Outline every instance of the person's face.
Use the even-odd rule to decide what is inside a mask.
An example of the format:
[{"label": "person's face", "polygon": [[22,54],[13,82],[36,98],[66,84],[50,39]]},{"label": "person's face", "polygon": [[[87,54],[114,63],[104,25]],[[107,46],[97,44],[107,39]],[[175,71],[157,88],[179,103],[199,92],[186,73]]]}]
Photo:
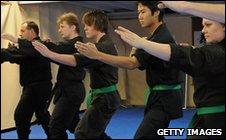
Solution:
[{"label": "person's face", "polygon": [[70,39],[73,34],[75,31],[75,27],[73,24],[72,26],[68,25],[66,21],[63,21],[63,22],[59,24],[59,28],[58,31],[62,38],[66,39]]},{"label": "person's face", "polygon": [[32,32],[32,30],[27,29],[27,23],[23,23],[25,24],[22,24],[20,30],[20,34],[21,38],[26,39],[30,41],[33,39]]},{"label": "person's face", "polygon": [[89,26],[86,24],[84,24],[84,30],[87,38],[91,39],[95,39],[97,35],[98,31],[95,29],[93,25]]},{"label": "person's face", "polygon": [[223,40],[225,36],[225,28],[221,23],[214,21],[213,21],[207,19],[203,19],[202,25],[203,25],[202,33],[203,33],[207,43],[214,43],[219,42]]},{"label": "person's face", "polygon": [[137,10],[138,14],[138,19],[142,27],[150,27],[156,19],[155,20],[156,16],[154,13],[152,16],[152,13],[150,9],[146,6],[145,6],[140,3],[139,2]]}]

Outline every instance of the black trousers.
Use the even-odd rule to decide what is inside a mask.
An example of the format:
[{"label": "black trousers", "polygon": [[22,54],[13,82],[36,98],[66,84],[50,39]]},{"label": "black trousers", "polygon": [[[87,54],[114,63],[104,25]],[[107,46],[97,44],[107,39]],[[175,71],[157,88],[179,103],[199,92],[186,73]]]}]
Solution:
[{"label": "black trousers", "polygon": [[30,123],[34,112],[39,124],[41,124],[47,136],[48,136],[48,127],[50,116],[49,112],[45,109],[46,102],[47,102],[50,96],[52,87],[52,83],[50,82],[39,82],[41,83],[36,83],[25,86],[23,88],[22,94],[18,104],[15,110],[14,117],[15,122],[17,130],[18,138],[21,139],[27,139],[29,138],[30,128]]},{"label": "black trousers", "polygon": [[55,89],[56,95],[55,95],[57,99],[54,100],[55,106],[50,120],[49,129],[50,135],[50,139],[67,139],[68,137],[66,130],[68,130],[72,133],[74,133],[75,128],[80,119],[79,114],[79,109],[81,104],[84,100],[85,96],[85,88],[82,82],[80,83],[73,83],[69,85],[65,86],[59,86],[59,87]]},{"label": "black trousers", "polygon": [[105,132],[105,130],[108,124],[116,110],[120,105],[120,98],[118,92],[111,94],[107,94],[101,95],[94,99],[93,103],[92,101],[92,106],[87,109],[82,118],[78,124],[75,131],[75,138],[78,139],[110,139],[110,138]]},{"label": "black trousers", "polygon": [[225,133],[225,114],[224,112],[222,113],[217,113],[213,114],[203,115],[198,116],[198,117],[194,125],[194,129],[205,129],[203,130],[210,129],[220,129],[222,130],[222,134],[220,135],[200,135],[202,136],[195,135],[191,136],[187,136],[187,139],[224,139]]},{"label": "black trousers", "polygon": [[134,139],[164,139],[164,136],[159,136],[157,133],[158,129],[163,129],[168,128],[170,121],[174,119],[182,117],[182,107],[181,100],[179,95],[180,91],[167,90],[165,91],[158,91],[151,93],[148,99],[147,106],[146,106],[143,119],[135,134]]},{"label": "black trousers", "polygon": [[158,129],[161,129],[168,128],[170,121],[169,116],[166,112],[159,109],[151,109],[145,113],[144,118],[141,123],[135,134],[134,139],[164,139],[164,136],[159,136],[157,133]]}]

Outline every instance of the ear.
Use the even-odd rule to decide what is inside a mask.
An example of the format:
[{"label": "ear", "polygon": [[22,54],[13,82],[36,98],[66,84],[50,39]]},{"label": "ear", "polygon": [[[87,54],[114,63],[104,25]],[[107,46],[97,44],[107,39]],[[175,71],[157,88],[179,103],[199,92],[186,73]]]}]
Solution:
[{"label": "ear", "polygon": [[154,12],[154,16],[157,17],[159,16],[160,12],[159,10],[158,10]]},{"label": "ear", "polygon": [[70,27],[76,31],[76,28],[78,28],[74,25],[73,25]]},{"label": "ear", "polygon": [[34,30],[32,29],[29,31],[34,34],[35,34]]}]

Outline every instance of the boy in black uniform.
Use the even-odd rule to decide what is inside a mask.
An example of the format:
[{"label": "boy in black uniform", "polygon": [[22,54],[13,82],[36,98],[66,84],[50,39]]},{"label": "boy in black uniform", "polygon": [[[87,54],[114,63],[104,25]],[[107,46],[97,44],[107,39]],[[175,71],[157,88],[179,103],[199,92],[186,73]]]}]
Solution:
[{"label": "boy in black uniform", "polygon": [[[83,68],[77,67],[76,68],[58,63],[55,61],[52,62],[59,64],[59,67],[57,77],[57,82],[55,85],[53,92],[55,92],[55,96],[54,101],[55,107],[52,114],[50,121],[49,127],[50,137],[52,139],[67,139],[67,135],[66,131],[68,128],[70,132],[73,133],[80,119],[79,115],[79,111],[81,104],[84,100],[85,96],[85,88],[83,82],[85,76],[85,72]],[[72,13],[67,13],[62,15],[58,18],[59,30],[60,35],[66,40],[57,44],[57,45],[50,42],[46,44],[49,48],[51,50],[58,53],[67,54],[74,54],[78,51],[74,48],[74,44],[78,41],[82,42],[83,38],[79,34],[79,23],[78,19],[76,15]]]},{"label": "boy in black uniform", "polygon": [[[109,64],[124,68],[132,69],[137,68],[141,70],[146,70],[146,80],[149,87],[147,94],[148,94],[147,104],[146,105],[144,118],[135,135],[134,139],[149,138],[164,138],[157,135],[157,130],[160,128],[167,128],[171,120],[177,118],[182,117],[181,87],[179,80],[179,71],[176,69],[170,66],[168,62],[165,62],[147,53],[141,49],[136,50],[135,54],[132,54],[132,57],[114,56],[109,55],[98,52],[96,48],[88,45],[79,47],[78,51],[88,57],[102,61]],[[152,40],[163,43],[174,43],[174,41],[166,26],[162,23],[163,13],[157,9],[157,1],[139,1],[138,4],[139,21],[140,21],[142,27],[147,27],[150,31],[150,36],[146,39]]]},{"label": "boy in black uniform", "polygon": [[[148,99],[146,106],[144,119],[138,129],[135,135],[135,139],[150,138],[162,138],[162,136],[158,136],[156,132],[160,128],[167,128],[171,120],[176,119],[182,117],[182,98],[181,87],[179,79],[179,71],[171,66],[168,62],[165,62],[149,54],[142,49],[138,49],[132,56],[136,57],[139,63],[139,70],[146,70],[146,80],[149,87],[149,95]],[[162,21],[163,15],[162,11],[158,11],[157,5],[157,1],[152,1],[148,2],[144,1],[140,1],[138,4],[139,21],[140,21],[142,27],[146,27],[149,25],[145,23],[146,13],[149,8],[154,18],[158,12],[160,12],[158,18],[158,22],[152,25],[151,29],[153,29],[151,35],[146,40],[151,40],[156,42],[167,43],[173,43],[175,42],[172,36]],[[153,27],[157,24],[157,28]],[[150,20],[151,23],[151,17]]]},{"label": "boy in black uniform", "polygon": [[[84,67],[88,69],[90,73],[90,79],[91,83],[90,85],[91,89],[87,103],[87,109],[84,115],[76,128],[75,133],[75,137],[78,139],[100,139],[109,138],[104,132],[111,118],[116,110],[120,105],[120,97],[117,90],[116,85],[118,81],[118,69],[102,62],[90,59],[79,54],[71,55],[58,54],[50,51],[48,48],[41,44],[34,42],[35,49],[39,51],[43,55],[53,60],[67,65],[79,67]],[[114,55],[118,55],[116,49],[112,41],[107,34],[108,26],[108,21],[107,17],[103,12],[99,11],[93,11],[85,13],[83,17],[83,21],[85,25],[84,29],[86,34],[87,38],[93,39],[98,49],[103,52]],[[82,44],[81,42],[76,45]]]},{"label": "boy in black uniform", "polygon": [[[42,126],[47,136],[48,136],[48,126],[50,117],[49,113],[45,108],[46,103],[50,96],[52,87],[51,79],[52,79],[51,73],[50,64],[49,60],[41,56],[36,50],[32,50],[28,48],[23,49],[24,44],[19,44],[19,49],[15,46],[11,45],[8,49],[1,49],[1,56],[2,62],[7,61],[11,63],[16,63],[20,65],[20,83],[23,88],[22,94],[18,104],[15,111],[14,117],[17,130],[18,138],[21,139],[28,139],[30,131],[30,123],[34,112],[38,121]],[[22,24],[20,32],[20,36],[25,39],[32,41],[36,40],[41,41],[39,37],[39,29],[37,24],[32,21],[27,21]],[[13,41],[15,44],[18,39],[8,34],[1,34],[1,38]]]},{"label": "boy in black uniform", "polygon": [[[208,129],[218,129],[219,132],[218,135],[211,135],[213,136],[207,134],[203,135],[189,136],[188,138],[200,139],[204,139],[208,138],[212,139],[221,138],[223,139],[225,134],[225,74],[225,25],[221,23],[205,19],[203,19],[203,28],[202,32],[206,40],[206,45],[202,47],[192,48],[194,47],[184,47],[173,44],[162,44],[150,41],[145,40],[141,38],[135,34],[125,28],[119,27],[116,31],[121,37],[125,41],[134,47],[143,49],[147,52],[159,58],[168,62],[173,66],[177,68],[182,70],[193,77],[193,79],[195,86],[194,101],[196,105],[197,109],[197,113],[195,114],[189,127],[197,128],[200,132],[202,128],[205,132]],[[135,42],[132,40],[138,40]]]},{"label": "boy in black uniform", "polygon": [[[80,119],[79,114],[79,110],[82,103],[85,97],[85,88],[83,82],[84,77],[85,79],[85,72],[83,68],[79,67],[74,68],[74,67],[69,66],[61,64],[55,61],[51,61],[60,65],[59,66],[57,77],[57,81],[52,91],[54,95],[55,94],[53,103],[56,104],[50,119],[49,130],[49,134],[51,139],[67,139],[68,136],[66,132],[67,128],[71,133],[74,133],[75,128],[78,123]],[[45,42],[46,46],[51,50],[58,53],[69,54],[73,54],[78,53],[74,46],[77,41],[82,42],[83,38],[79,34],[79,30],[80,32],[79,26],[78,19],[76,15],[72,13],[66,13],[58,17],[59,33],[65,41],[57,44],[50,42]],[[26,40],[18,40],[19,44],[27,44],[26,47],[29,46],[31,47],[29,48],[35,50],[30,42]]]},{"label": "boy in black uniform", "polygon": [[[59,138],[66,139],[67,135],[66,131],[68,128],[71,133],[74,133],[75,128],[80,120],[79,111],[81,104],[84,100],[85,96],[85,88],[83,82],[85,75],[85,71],[83,68],[77,67],[76,68],[58,63],[59,65],[58,73],[57,78],[57,82],[54,89],[56,90],[55,100],[54,101],[56,105],[52,114],[50,122],[50,138]],[[53,44],[53,47],[50,43],[46,45],[50,47],[50,49],[58,53],[71,54],[79,53],[75,50],[74,45],[77,41],[83,42],[83,38],[78,34],[80,30],[79,29],[78,19],[76,15],[71,13],[68,13],[61,16],[58,21],[59,27],[59,32],[66,41],[58,44],[57,46]]]}]

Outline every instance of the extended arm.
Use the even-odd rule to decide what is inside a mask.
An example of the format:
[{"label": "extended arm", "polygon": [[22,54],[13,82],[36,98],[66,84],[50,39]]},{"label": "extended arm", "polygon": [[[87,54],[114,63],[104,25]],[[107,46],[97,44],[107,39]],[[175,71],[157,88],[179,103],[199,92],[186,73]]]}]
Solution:
[{"label": "extended arm", "polygon": [[98,60],[108,64],[111,65],[118,67],[130,69],[134,69],[138,67],[139,66],[139,62],[137,61],[136,57],[135,57],[117,56],[104,53],[100,51],[99,52],[95,45],[96,44],[89,43],[85,44],[80,42],[77,42],[76,45],[77,50],[82,54],[89,58]]},{"label": "extended arm", "polygon": [[32,43],[36,50],[42,54],[44,56],[51,59],[51,60],[61,63],[65,65],[73,66],[75,67],[77,65],[75,57],[73,55],[63,54],[56,53],[52,51],[51,51],[43,44],[39,42],[35,41],[36,42],[32,42]]},{"label": "extended arm", "polygon": [[169,44],[156,43],[156,42],[149,41],[145,39],[140,37],[134,33],[130,31],[129,30],[122,27],[118,27],[118,29],[114,31],[121,36],[121,38],[126,42],[132,46],[137,47],[135,48],[140,48],[144,50],[150,54],[159,58],[163,60],[168,61],[170,60],[171,53],[171,49]]},{"label": "extended arm", "polygon": [[203,18],[208,18],[206,19],[214,20],[220,22],[225,23],[225,4],[217,4],[199,3],[195,2],[179,1],[161,1],[163,2],[158,5],[160,9],[161,8],[166,8],[164,7],[170,8],[170,9],[180,13],[185,13],[189,14]]}]

